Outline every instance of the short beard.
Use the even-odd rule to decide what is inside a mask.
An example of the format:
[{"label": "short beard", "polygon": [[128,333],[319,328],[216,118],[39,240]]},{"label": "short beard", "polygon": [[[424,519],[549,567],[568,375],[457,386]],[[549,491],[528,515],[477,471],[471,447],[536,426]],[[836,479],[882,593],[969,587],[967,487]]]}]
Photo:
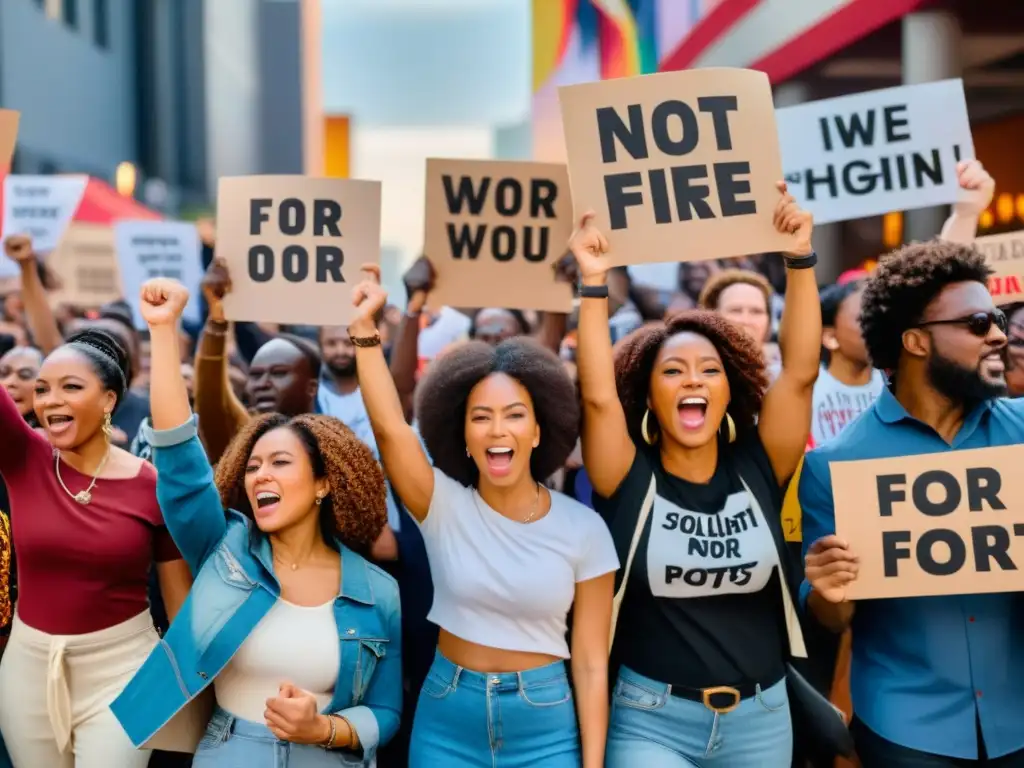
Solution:
[{"label": "short beard", "polygon": [[328,369],[334,378],[349,378],[356,375],[356,363],[354,357],[352,360],[341,366],[328,363],[327,364]]},{"label": "short beard", "polygon": [[1005,383],[990,382],[983,379],[977,369],[969,369],[934,352],[928,362],[928,374],[931,382],[937,391],[955,403],[971,404],[981,402],[1003,396],[1007,394],[1007,387]]}]

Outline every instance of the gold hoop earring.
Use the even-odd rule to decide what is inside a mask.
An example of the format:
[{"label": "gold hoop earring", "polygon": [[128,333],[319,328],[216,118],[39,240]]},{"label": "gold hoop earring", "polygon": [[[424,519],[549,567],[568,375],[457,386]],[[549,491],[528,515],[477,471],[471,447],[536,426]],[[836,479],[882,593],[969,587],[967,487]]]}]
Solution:
[{"label": "gold hoop earring", "polygon": [[103,433],[108,440],[112,437],[113,431],[112,419],[111,415],[108,411],[107,413],[105,413],[104,421],[101,428]]},{"label": "gold hoop earring", "polygon": [[648,445],[654,445],[657,440],[657,434],[652,438],[649,430],[648,421],[650,413],[650,409],[646,409],[641,424],[641,433],[644,440]]},{"label": "gold hoop earring", "polygon": [[736,430],[735,423],[731,415],[727,411],[725,415],[725,420],[722,426],[722,430],[727,438],[727,442],[731,444],[735,442],[736,438]]}]

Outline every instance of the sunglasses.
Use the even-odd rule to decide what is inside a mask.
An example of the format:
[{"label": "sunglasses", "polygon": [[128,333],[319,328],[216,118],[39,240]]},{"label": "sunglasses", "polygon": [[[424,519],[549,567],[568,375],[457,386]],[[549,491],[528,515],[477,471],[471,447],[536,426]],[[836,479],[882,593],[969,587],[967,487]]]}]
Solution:
[{"label": "sunglasses", "polygon": [[980,337],[986,337],[994,324],[1004,335],[1008,329],[1008,321],[1005,313],[998,309],[985,312],[978,312],[967,316],[950,319],[928,321],[917,324],[920,328],[937,325],[964,325],[974,335]]}]

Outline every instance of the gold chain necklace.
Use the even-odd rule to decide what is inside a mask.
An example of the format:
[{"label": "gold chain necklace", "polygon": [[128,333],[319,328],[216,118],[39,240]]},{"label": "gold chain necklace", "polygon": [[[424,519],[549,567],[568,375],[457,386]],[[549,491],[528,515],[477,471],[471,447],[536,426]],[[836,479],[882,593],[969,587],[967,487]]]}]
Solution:
[{"label": "gold chain necklace", "polygon": [[[541,494],[541,483],[536,483],[537,494],[533,506],[532,510],[528,516],[524,520],[518,521],[521,524],[529,524],[536,516],[539,510]],[[478,498],[481,498],[478,490],[473,494],[474,503],[479,508]]]},{"label": "gold chain necklace", "polygon": [[106,464],[110,454],[109,446],[108,449],[92,477],[90,483],[86,489],[74,494],[68,489],[61,476],[60,465],[61,461],[60,452],[57,450],[54,451],[55,459],[55,470],[58,481],[65,492],[75,501],[80,504],[85,505],[90,504],[92,497],[92,491],[96,484],[99,476]]}]

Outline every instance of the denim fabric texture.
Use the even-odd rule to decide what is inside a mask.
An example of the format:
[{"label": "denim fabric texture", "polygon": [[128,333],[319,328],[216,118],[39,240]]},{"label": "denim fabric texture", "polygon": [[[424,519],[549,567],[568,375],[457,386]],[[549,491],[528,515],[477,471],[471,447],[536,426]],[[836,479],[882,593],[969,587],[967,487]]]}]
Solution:
[{"label": "denim fabric texture", "polygon": [[438,652],[421,691],[414,722],[409,764],[410,768],[578,768],[581,763],[579,736],[574,701],[563,661],[522,672],[485,674],[468,670],[453,663]]},{"label": "denim fabric texture", "polygon": [[[113,712],[136,746],[145,743],[191,700],[209,686],[276,601],[280,593],[268,540],[252,530],[249,520],[235,510],[224,511],[193,420],[180,427],[147,435],[154,448],[154,462],[159,474],[157,494],[169,531],[195,576],[190,595],[158,646],[112,705]],[[333,605],[339,640],[340,664],[334,696],[325,711],[343,715],[357,731],[367,765],[372,764],[378,744],[386,743],[398,729],[402,703],[401,617],[397,585],[392,577],[339,543],[342,579]]]},{"label": "denim fabric texture", "polygon": [[325,750],[319,746],[295,744],[277,739],[264,724],[236,718],[219,707],[214,713],[193,760],[192,768],[338,768],[342,766],[364,766],[362,757],[335,750]]},{"label": "denim fabric texture", "polygon": [[672,695],[671,687],[622,667],[614,689],[605,764],[608,768],[790,768],[793,754],[793,735],[785,678],[743,700],[735,710],[720,715],[700,703]]}]

